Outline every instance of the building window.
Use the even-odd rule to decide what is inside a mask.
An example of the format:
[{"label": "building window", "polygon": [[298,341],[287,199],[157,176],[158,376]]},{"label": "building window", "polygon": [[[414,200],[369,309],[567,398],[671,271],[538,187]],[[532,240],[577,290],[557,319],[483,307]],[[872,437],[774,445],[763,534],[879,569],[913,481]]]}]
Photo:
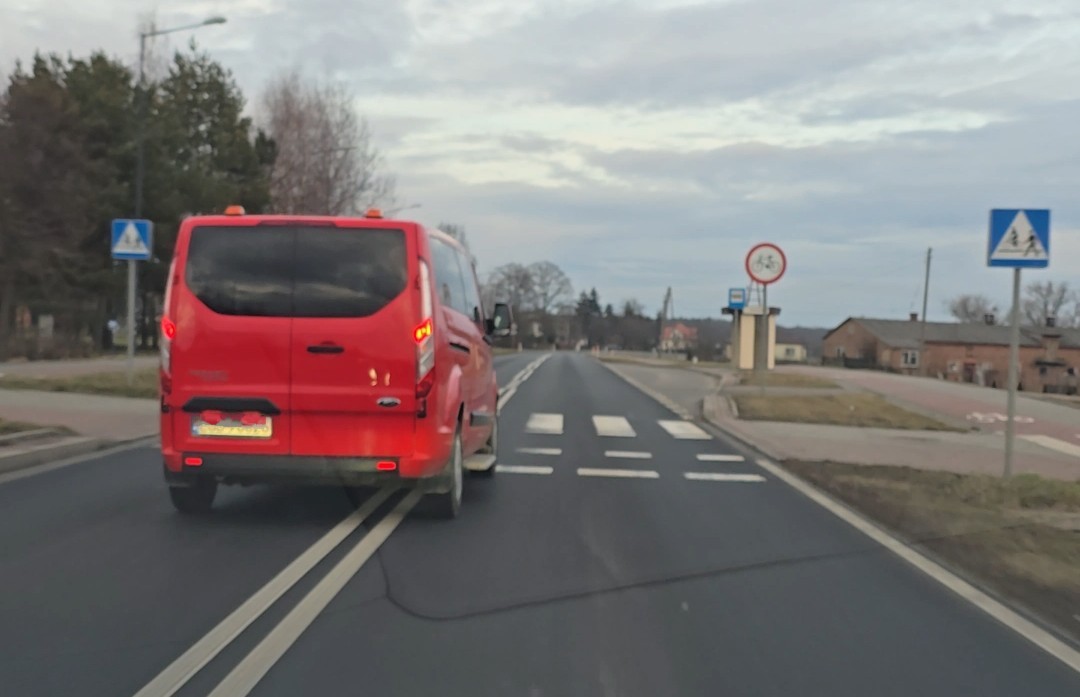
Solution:
[{"label": "building window", "polygon": [[845,348],[842,346],[838,346],[835,350],[837,359],[838,358],[844,358],[845,356]]},{"label": "building window", "polygon": [[912,350],[907,350],[902,353],[902,365],[905,367],[917,367],[919,363],[919,355],[918,351]]},{"label": "building window", "polygon": [[786,357],[790,358],[795,356],[795,349],[792,347],[786,347],[784,352],[785,356]]}]

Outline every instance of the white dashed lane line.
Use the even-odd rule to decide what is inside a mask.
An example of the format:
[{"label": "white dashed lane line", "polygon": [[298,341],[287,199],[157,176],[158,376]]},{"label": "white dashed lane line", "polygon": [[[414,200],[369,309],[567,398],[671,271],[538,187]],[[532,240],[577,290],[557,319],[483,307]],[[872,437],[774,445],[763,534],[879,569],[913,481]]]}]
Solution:
[{"label": "white dashed lane line", "polygon": [[496,471],[500,473],[515,474],[544,475],[549,475],[553,473],[554,468],[549,466],[532,466],[504,465],[500,464],[496,466]]},{"label": "white dashed lane line", "polygon": [[764,482],[767,480],[763,476],[754,474],[706,473],[708,472],[687,472],[683,474],[687,480],[698,481],[739,482]]},{"label": "white dashed lane line", "polygon": [[627,478],[634,478],[655,479],[659,478],[659,473],[652,470],[638,470],[618,469],[596,468],[578,468],[577,472],[579,476],[588,477]]},{"label": "white dashed lane line", "polygon": [[625,451],[609,450],[604,453],[605,457],[620,459],[650,459],[653,457],[651,452],[635,451]]},{"label": "white dashed lane line", "polygon": [[526,454],[552,456],[558,456],[562,454],[562,448],[530,447],[518,447],[515,452]]},{"label": "white dashed lane line", "polygon": [[746,461],[744,457],[740,455],[706,453],[696,454],[696,460],[704,462],[741,462]]}]

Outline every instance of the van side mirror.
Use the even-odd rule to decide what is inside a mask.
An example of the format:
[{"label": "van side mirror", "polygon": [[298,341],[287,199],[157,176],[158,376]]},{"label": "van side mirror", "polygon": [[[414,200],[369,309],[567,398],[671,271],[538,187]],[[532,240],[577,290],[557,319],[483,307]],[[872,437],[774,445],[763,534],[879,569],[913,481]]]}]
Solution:
[{"label": "van side mirror", "polygon": [[513,321],[511,309],[509,305],[504,303],[495,303],[492,315],[487,321],[487,333],[492,336],[498,338],[507,337],[511,335],[511,329]]}]

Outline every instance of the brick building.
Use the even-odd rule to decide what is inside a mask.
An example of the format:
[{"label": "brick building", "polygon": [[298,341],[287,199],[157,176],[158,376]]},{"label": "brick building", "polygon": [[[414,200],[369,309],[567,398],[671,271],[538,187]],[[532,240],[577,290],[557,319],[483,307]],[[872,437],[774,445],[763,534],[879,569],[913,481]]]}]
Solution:
[{"label": "brick building", "polygon": [[[922,324],[914,313],[908,321],[861,318],[849,318],[825,335],[823,350],[825,364],[879,369],[910,374],[924,374],[950,380],[1004,388],[1007,378],[1010,327],[992,324],[926,322],[924,355],[920,357],[919,348]],[[1075,393],[1080,362],[1080,329],[1026,327],[1021,329],[1020,348],[1020,387],[1029,391]]]},{"label": "brick building", "polygon": [[659,350],[667,352],[673,352],[684,351],[695,347],[698,340],[698,331],[696,327],[689,326],[681,322],[676,322],[671,324],[667,324],[662,327]]}]

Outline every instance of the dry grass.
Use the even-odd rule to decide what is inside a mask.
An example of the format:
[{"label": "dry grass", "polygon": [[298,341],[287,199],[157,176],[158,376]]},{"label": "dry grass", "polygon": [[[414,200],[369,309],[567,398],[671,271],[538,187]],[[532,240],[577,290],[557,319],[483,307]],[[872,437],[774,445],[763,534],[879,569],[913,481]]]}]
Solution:
[{"label": "dry grass", "polygon": [[892,404],[878,395],[867,393],[841,393],[821,395],[781,395],[733,394],[740,418],[744,419],[860,427],[871,427],[916,430],[957,431],[959,430],[924,415],[909,411]]},{"label": "dry grass", "polygon": [[46,378],[9,375],[0,377],[0,389],[24,389],[57,392],[66,392],[142,398],[156,398],[158,394],[158,369],[154,368],[135,371],[132,385],[127,384],[126,372],[99,373],[75,376]]},{"label": "dry grass", "polygon": [[39,427],[32,425],[19,422],[7,421],[0,418],[0,435],[6,435],[35,429]]},{"label": "dry grass", "polygon": [[893,467],[787,462],[789,469],[923,548],[940,557],[1002,595],[1028,607],[1079,639],[1080,630],[1073,616],[1080,601],[1080,482],[1062,482],[1024,474],[1007,480],[981,475],[967,475]]},{"label": "dry grass", "polygon": [[769,372],[759,376],[751,371],[743,371],[740,376],[740,384],[767,387],[812,388],[838,388],[837,382],[814,376],[797,373]]}]

